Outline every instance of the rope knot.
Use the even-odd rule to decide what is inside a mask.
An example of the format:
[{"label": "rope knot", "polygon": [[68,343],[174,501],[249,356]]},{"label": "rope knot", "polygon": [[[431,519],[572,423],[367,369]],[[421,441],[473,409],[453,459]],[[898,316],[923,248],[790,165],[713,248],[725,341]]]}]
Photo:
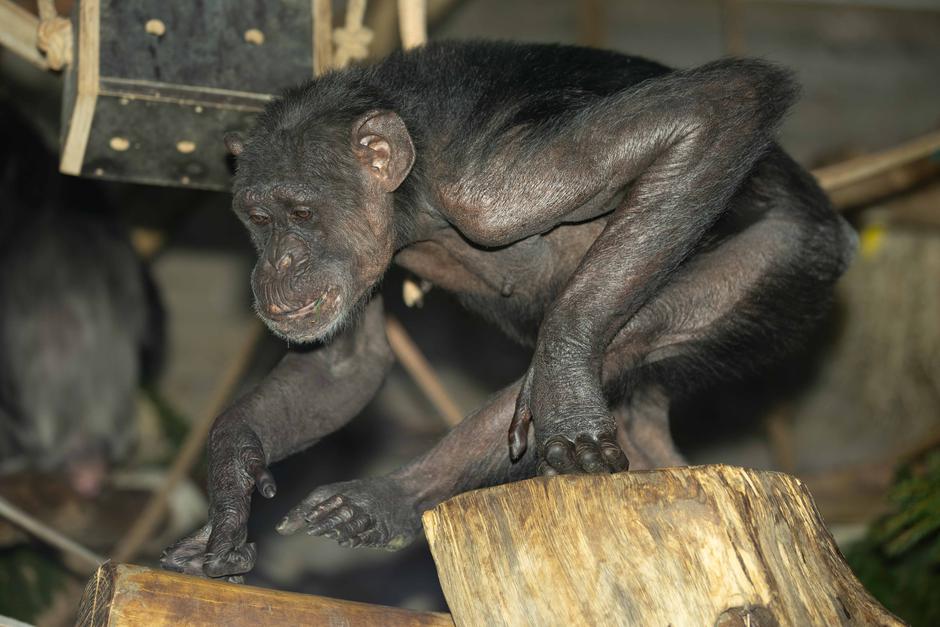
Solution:
[{"label": "rope knot", "polygon": [[361,60],[366,58],[368,54],[368,46],[373,38],[373,31],[365,26],[357,26],[336,28],[333,33],[333,38],[336,45],[334,60],[335,67],[339,68],[346,67],[351,60]]},{"label": "rope knot", "polygon": [[44,53],[49,69],[60,70],[72,62],[72,29],[71,20],[58,16],[53,0],[38,0],[38,7],[40,20],[37,32],[37,48]]}]

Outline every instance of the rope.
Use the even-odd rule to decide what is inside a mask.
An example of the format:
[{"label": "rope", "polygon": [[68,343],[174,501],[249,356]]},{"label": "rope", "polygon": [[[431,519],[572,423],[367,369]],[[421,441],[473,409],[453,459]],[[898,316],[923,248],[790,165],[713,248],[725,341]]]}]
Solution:
[{"label": "rope", "polygon": [[58,15],[55,7],[54,0],[38,0],[38,5],[40,21],[37,33],[37,48],[45,54],[49,69],[60,70],[72,62],[72,28],[71,21]]},{"label": "rope", "polygon": [[348,0],[345,27],[336,28],[333,32],[333,39],[336,46],[334,57],[334,67],[338,69],[346,67],[351,61],[365,59],[368,54],[368,47],[373,38],[372,30],[362,25],[366,8],[366,0]]}]

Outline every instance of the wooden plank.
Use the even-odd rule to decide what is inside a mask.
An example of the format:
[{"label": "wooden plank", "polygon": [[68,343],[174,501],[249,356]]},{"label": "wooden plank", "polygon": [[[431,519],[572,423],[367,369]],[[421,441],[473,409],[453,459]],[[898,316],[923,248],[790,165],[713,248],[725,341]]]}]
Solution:
[{"label": "wooden plank", "polygon": [[113,627],[132,626],[163,627],[194,626],[321,625],[341,626],[382,625],[393,627],[442,627],[454,625],[448,614],[420,612],[226,583],[131,565],[109,563],[100,567],[86,586],[79,610],[77,625],[93,627]]},{"label": "wooden plank", "polygon": [[96,107],[99,83],[100,0],[83,0],[80,5],[76,22],[73,26],[73,33],[78,33],[76,48],[72,56],[76,68],[70,68],[69,75],[75,82],[74,89],[74,98],[68,96],[65,103],[73,105],[66,124],[66,136],[60,157],[60,171],[66,174],[77,175],[81,172]]},{"label": "wooden plank", "polygon": [[317,77],[329,71],[333,68],[332,28],[332,0],[313,0],[313,28],[312,41],[314,73]]},{"label": "wooden plank", "polygon": [[862,156],[832,165],[816,169],[813,172],[822,187],[830,193],[874,177],[882,175],[916,161],[940,155],[940,131],[935,131],[883,151]]},{"label": "wooden plank", "polygon": [[39,23],[38,17],[10,0],[0,0],[0,46],[4,46],[14,53],[41,69],[47,69],[47,62],[36,46],[37,31]]},{"label": "wooden plank", "polygon": [[819,517],[809,493],[798,479],[783,474],[717,465],[632,472],[613,475],[543,477],[463,494],[425,513],[423,523],[446,597],[456,625],[861,625],[902,625],[869,595],[852,574]]}]

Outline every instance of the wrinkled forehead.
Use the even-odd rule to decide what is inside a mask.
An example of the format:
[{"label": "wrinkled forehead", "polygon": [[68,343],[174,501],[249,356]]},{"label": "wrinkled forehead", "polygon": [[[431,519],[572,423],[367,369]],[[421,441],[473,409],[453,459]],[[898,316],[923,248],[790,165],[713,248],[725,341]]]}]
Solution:
[{"label": "wrinkled forehead", "polygon": [[273,203],[289,205],[304,204],[311,202],[323,194],[324,190],[313,181],[306,181],[281,177],[258,181],[253,184],[239,187],[237,185],[233,191],[233,203],[236,207],[241,206],[249,206]]},{"label": "wrinkled forehead", "polygon": [[233,190],[237,198],[247,201],[276,200],[288,202],[336,192],[355,185],[354,174],[355,162],[351,147],[346,142],[312,133],[292,132],[281,130],[266,137],[250,139],[243,152],[238,158]]}]

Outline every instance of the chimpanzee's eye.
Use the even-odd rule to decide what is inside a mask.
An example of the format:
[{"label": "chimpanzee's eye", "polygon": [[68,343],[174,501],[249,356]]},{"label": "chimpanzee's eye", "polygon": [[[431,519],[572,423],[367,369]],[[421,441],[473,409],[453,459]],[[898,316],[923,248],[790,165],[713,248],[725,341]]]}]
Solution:
[{"label": "chimpanzee's eye", "polygon": [[270,221],[270,216],[264,213],[256,211],[251,211],[248,216],[249,221],[256,225],[267,225]]},{"label": "chimpanzee's eye", "polygon": [[291,210],[291,216],[294,221],[300,222],[309,220],[312,215],[312,211],[308,208],[304,207],[299,207]]}]

